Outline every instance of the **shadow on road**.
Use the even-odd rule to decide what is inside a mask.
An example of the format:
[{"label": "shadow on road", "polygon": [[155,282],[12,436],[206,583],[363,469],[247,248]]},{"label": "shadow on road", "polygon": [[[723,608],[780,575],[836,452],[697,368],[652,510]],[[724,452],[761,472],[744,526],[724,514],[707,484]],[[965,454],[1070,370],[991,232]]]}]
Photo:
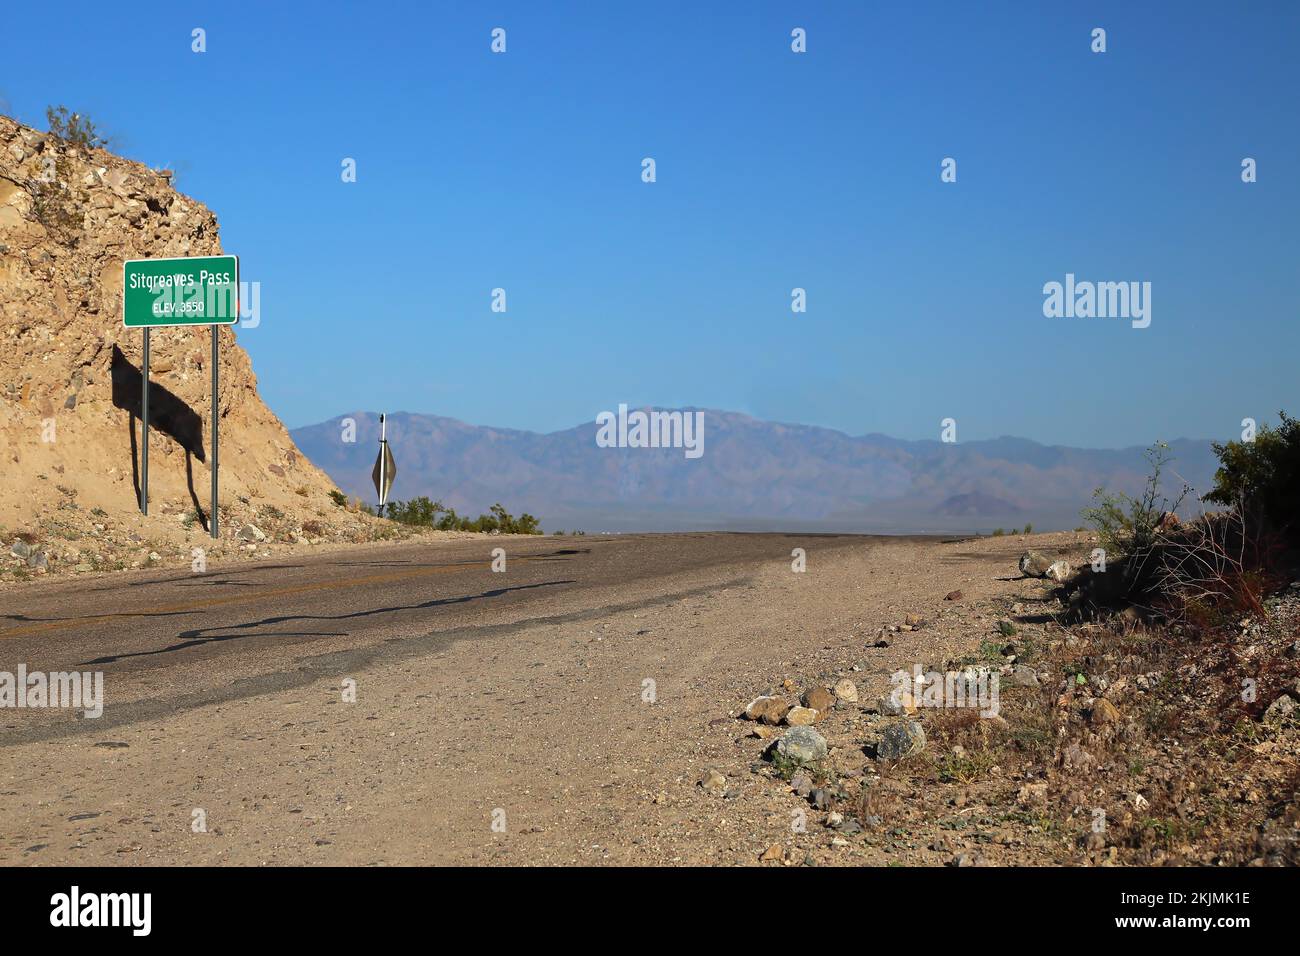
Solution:
[{"label": "shadow on road", "polygon": [[[255,582],[238,582],[225,580],[233,575],[282,570],[294,570],[307,567],[301,564],[254,565],[246,568],[225,568],[204,573],[187,573],[171,577],[142,581],[112,584],[106,587],[87,588],[88,593],[119,591],[124,589],[173,584],[184,586],[192,586],[202,584],[251,584]],[[104,615],[93,615],[98,618]]]},{"label": "shadow on road", "polygon": [[[75,666],[104,665],[131,658],[156,656],[203,645],[253,637],[280,636],[292,636],[285,634],[261,634],[243,633],[206,635],[210,631],[250,631],[262,627],[297,621],[344,621],[403,611],[428,609],[499,597],[512,592],[577,583],[573,580],[563,580],[488,590],[482,593],[452,598],[440,598],[414,604],[389,606],[335,615],[318,615],[296,614],[272,616],[244,623],[183,631],[177,635],[179,642],[156,650],[109,655],[82,662]],[[303,636],[346,636],[348,632],[303,632]]]}]

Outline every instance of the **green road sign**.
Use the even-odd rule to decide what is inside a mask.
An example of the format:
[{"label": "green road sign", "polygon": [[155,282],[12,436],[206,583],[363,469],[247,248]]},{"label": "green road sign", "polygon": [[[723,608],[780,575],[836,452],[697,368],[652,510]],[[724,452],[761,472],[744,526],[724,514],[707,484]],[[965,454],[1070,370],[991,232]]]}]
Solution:
[{"label": "green road sign", "polygon": [[238,257],[230,255],[204,257],[130,260],[124,262],[123,322],[127,328],[141,328],[192,325],[235,324],[239,318],[238,298],[239,282]]}]

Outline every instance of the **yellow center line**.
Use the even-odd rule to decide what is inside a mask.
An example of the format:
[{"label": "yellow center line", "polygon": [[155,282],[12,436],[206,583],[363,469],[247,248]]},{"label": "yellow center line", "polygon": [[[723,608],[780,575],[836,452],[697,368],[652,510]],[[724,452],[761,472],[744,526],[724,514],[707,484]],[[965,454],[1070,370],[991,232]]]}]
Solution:
[{"label": "yellow center line", "polygon": [[[295,595],[317,591],[349,588],[363,585],[389,582],[422,576],[472,569],[490,567],[490,562],[479,561],[403,571],[388,572],[340,581],[324,581],[209,599],[182,604],[152,607],[146,610],[117,612],[109,614],[32,623],[0,631],[0,639],[113,621],[126,618],[195,611],[226,605],[254,602],[265,598]],[[514,563],[538,560],[541,556],[520,556],[509,559]]]}]

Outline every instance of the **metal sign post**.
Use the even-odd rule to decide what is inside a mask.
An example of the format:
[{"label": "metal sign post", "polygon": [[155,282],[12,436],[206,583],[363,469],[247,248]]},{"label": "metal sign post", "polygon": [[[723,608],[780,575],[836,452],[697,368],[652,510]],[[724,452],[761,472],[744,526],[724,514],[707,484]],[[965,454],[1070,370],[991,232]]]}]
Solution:
[{"label": "metal sign post", "polygon": [[380,450],[372,472],[372,480],[375,486],[378,497],[378,506],[377,513],[379,517],[383,517],[383,510],[396,473],[396,464],[390,448],[386,440],[386,414],[381,414],[380,419],[381,429]]},{"label": "metal sign post", "polygon": [[215,540],[219,538],[218,521],[218,455],[219,451],[218,438],[219,413],[218,400],[219,365],[219,328],[215,324],[210,327],[211,333],[211,362],[212,368],[211,423],[211,501],[209,521],[210,537]]},{"label": "metal sign post", "polygon": [[380,413],[381,434],[380,441],[381,446],[379,459],[381,468],[380,475],[379,498],[379,506],[378,511],[381,518],[385,502],[387,482],[387,462],[384,453],[387,449],[386,434],[386,414]]},{"label": "metal sign post", "polygon": [[140,475],[140,505],[141,513],[147,516],[148,512],[148,460],[149,438],[149,379],[150,357],[150,327],[145,327],[143,335],[142,383],[141,428]]},{"label": "metal sign post", "polygon": [[237,255],[159,259],[127,260],[123,263],[123,323],[125,328],[143,328],[142,392],[141,399],[142,440],[140,458],[140,506],[142,514],[148,514],[149,375],[150,367],[150,331],[152,327],[208,325],[211,330],[212,393],[211,402],[211,506],[209,528],[212,539],[218,539],[218,445],[219,325],[234,325],[239,319],[239,263]]}]

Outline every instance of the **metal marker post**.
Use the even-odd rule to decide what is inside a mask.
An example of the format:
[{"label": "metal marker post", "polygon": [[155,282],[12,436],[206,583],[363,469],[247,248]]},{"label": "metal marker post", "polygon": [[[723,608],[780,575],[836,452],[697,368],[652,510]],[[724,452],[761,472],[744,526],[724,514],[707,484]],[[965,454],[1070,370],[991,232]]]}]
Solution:
[{"label": "metal marker post", "polygon": [[387,463],[386,446],[386,415],[381,413],[380,420],[381,424],[380,453],[380,490],[378,512],[378,516],[382,518],[385,495],[385,490],[387,477],[386,468]]},{"label": "metal marker post", "polygon": [[149,437],[149,380],[150,358],[150,328],[146,326],[143,331],[142,392],[142,403],[141,410],[142,432],[140,463],[141,461],[140,507],[142,514],[148,515],[148,459]]},{"label": "metal marker post", "polygon": [[218,462],[219,458],[218,431],[219,410],[218,402],[219,362],[219,327],[215,324],[210,326],[211,332],[212,395],[211,400],[211,505],[209,525],[211,537],[215,540],[219,538],[218,521]]}]

